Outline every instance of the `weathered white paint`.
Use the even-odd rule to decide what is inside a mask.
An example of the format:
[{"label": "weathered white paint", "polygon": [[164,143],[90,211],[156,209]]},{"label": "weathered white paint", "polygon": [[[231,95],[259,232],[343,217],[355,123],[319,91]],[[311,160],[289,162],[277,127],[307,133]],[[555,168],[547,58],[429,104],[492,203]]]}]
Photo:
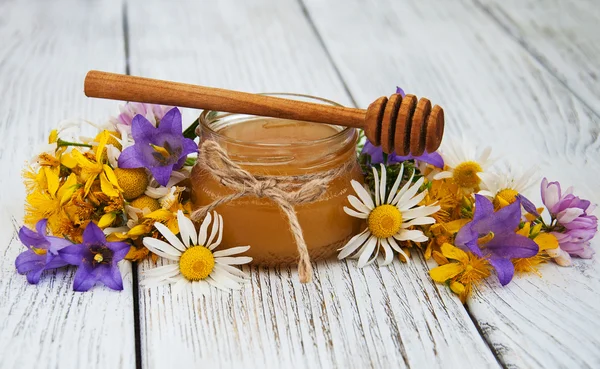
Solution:
[{"label": "weathered white paint", "polygon": [[[598,34],[597,12],[590,1],[553,0],[552,5],[484,0],[477,2],[304,0],[308,13],[334,62],[330,62],[302,9],[303,2],[259,0],[248,2],[223,1],[207,3],[127,0],[132,74],[252,91],[300,92],[327,97],[348,105],[352,101],[332,65],[336,66],[354,98],[362,108],[378,96],[390,94],[397,84],[446,108],[448,141],[462,133],[477,143],[491,143],[497,155],[510,163],[539,163],[540,173],[577,187],[577,193],[598,202],[599,129],[597,84],[593,83],[598,61],[593,35]],[[357,270],[353,262],[326,261],[316,265],[314,284],[301,285],[293,268],[245,268],[253,280],[242,292],[226,295],[216,291],[203,301],[192,295],[172,296],[168,287],[140,291],[143,367],[212,366],[278,367],[498,367],[498,363],[478,333],[467,312],[446,288],[435,284],[427,277],[427,267],[418,256],[410,266],[396,261],[390,268]],[[71,292],[72,272],[59,272],[46,278],[35,288],[14,272],[14,259],[21,249],[14,232],[20,225],[24,193],[19,176],[22,164],[56,123],[67,116],[100,120],[116,110],[115,102],[84,99],[81,86],[85,71],[92,68],[121,72],[125,70],[121,1],[89,2],[62,0],[50,3],[15,1],[0,3],[0,131],[6,139],[0,154],[3,190],[0,194],[0,368],[74,367],[133,367],[135,363],[130,266],[124,265],[125,291],[118,293],[99,287],[85,294]],[[492,280],[477,292],[467,307],[502,364],[512,367],[597,367],[600,363],[598,351],[598,262],[580,260],[570,270],[547,264],[540,269],[544,277],[524,276],[503,288]],[[597,113],[585,107],[562,84],[566,85]],[[188,121],[197,113],[187,111]],[[147,261],[139,270],[150,268]]]},{"label": "weathered white paint", "polygon": [[125,71],[121,5],[120,1],[100,2],[60,1],[6,1],[0,3],[0,133],[3,142],[0,151],[0,165],[2,169],[0,199],[0,365],[3,369],[14,368],[134,368],[135,356],[131,267],[129,263],[123,264],[124,292],[115,292],[99,286],[86,293],[72,292],[73,272],[60,271],[44,276],[38,286],[29,285],[24,276],[17,274],[14,265],[15,258],[24,249],[16,236],[23,214],[24,189],[20,176],[22,166],[47,139],[48,132],[65,118],[78,117],[102,120],[117,109],[115,103],[87,100],[82,92],[83,77],[88,69],[96,68],[121,72]]},{"label": "weathered white paint", "polygon": [[474,0],[474,4],[486,12],[538,60],[587,104],[598,113],[600,112],[600,44],[598,40],[598,23],[600,19],[600,6],[596,0],[552,0],[540,2],[533,0],[511,0],[507,1],[491,0]]},{"label": "weathered white paint", "polygon": [[[305,0],[309,13],[341,73],[359,104],[366,105],[376,94],[388,94],[395,83],[404,87],[405,91],[427,96],[445,108],[447,133],[446,144],[464,134],[474,145],[491,145],[498,160],[523,166],[537,165],[541,174],[562,182],[564,186],[575,185],[577,194],[600,204],[600,195],[597,189],[600,165],[600,118],[587,108],[535,59],[480,8],[468,1],[458,2],[421,1],[417,2],[381,1],[369,3],[368,9],[363,1],[329,1]],[[543,280],[534,275],[517,278],[509,286],[502,288],[493,280],[469,302],[470,311],[501,362],[511,367],[597,367],[600,356],[597,349],[600,339],[596,317],[600,312],[596,260],[580,260],[571,269],[548,265],[541,267]],[[569,58],[558,63],[570,87],[581,83],[570,74],[579,66]],[[536,18],[536,9],[545,15],[545,4],[527,8],[530,17]],[[540,204],[539,187],[530,192],[531,199]],[[584,88],[578,90],[591,102],[595,98]],[[515,6],[510,14],[518,12],[520,8]],[[596,239],[593,246],[598,248],[600,241]],[[495,5],[497,9],[510,5]],[[551,22],[543,17],[539,22]],[[550,55],[551,63],[557,59]]]},{"label": "weathered white paint", "polygon": [[[455,366],[494,367],[498,364],[463,307],[448,290],[431,282],[427,276],[427,266],[418,258],[409,266],[398,263],[388,269],[357,269],[354,262],[341,263],[334,260],[316,264],[315,283],[300,285],[295,270],[246,268],[252,277],[252,283],[240,293],[228,295],[216,291],[203,301],[194,295],[172,296],[169,287],[142,290],[140,297],[143,366],[149,368],[217,363],[221,367],[243,366],[248,367],[450,367]],[[173,6],[157,1],[137,1],[130,4],[129,19],[132,74],[171,79],[258,92],[263,91],[302,92],[327,97],[347,104],[350,100],[297,1],[272,1],[209,3],[186,1]],[[139,271],[150,268],[145,262]],[[225,226],[235,227],[225,219]]]}]

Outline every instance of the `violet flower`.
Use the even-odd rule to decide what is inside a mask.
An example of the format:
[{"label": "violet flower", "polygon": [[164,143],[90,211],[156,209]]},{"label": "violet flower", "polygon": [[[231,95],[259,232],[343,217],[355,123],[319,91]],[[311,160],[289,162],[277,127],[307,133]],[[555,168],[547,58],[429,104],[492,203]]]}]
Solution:
[{"label": "violet flower", "polygon": [[536,255],[539,250],[538,245],[532,240],[527,237],[515,234],[521,219],[521,204],[519,199],[513,203],[495,212],[492,202],[485,197],[477,194],[473,220],[461,228],[457,234],[455,241],[456,245],[470,251],[479,256],[487,259],[496,271],[500,282],[504,286],[510,282],[514,274],[514,267],[511,261],[512,258],[526,258]]},{"label": "violet flower", "polygon": [[173,107],[162,119],[158,127],[154,127],[148,120],[141,115],[136,115],[133,120],[132,127],[132,134],[135,144],[123,150],[118,160],[118,167],[123,168],[137,168],[144,167],[150,170],[154,177],[160,185],[166,186],[173,170],[177,170],[182,167],[188,155],[197,151],[197,145],[193,140],[184,138],[182,131],[182,120],[180,110]]},{"label": "violet flower", "polygon": [[398,155],[394,152],[387,155],[387,161],[384,161],[384,158],[382,148],[375,146],[367,140],[360,154],[368,154],[371,158],[371,164],[377,164],[382,163],[388,165],[398,163],[409,160],[421,161],[432,165],[439,168],[444,168],[444,162],[440,154],[436,152],[430,153],[425,152],[422,156],[415,156],[411,155],[403,156]]},{"label": "violet flower", "polygon": [[515,197],[520,200],[523,207],[526,212],[536,217],[536,218],[540,216],[535,206],[528,198],[521,194],[519,194]]},{"label": "violet flower", "polygon": [[59,250],[60,256],[67,262],[72,265],[78,266],[74,279],[73,290],[83,292],[88,290],[98,282],[102,283],[113,290],[123,290],[122,278],[117,263],[125,257],[129,251],[130,245],[124,242],[107,242],[104,234],[100,228],[91,221],[85,229],[83,233],[83,243],[69,246]]},{"label": "violet flower", "polygon": [[591,258],[595,252],[590,246],[590,241],[597,232],[598,225],[598,221],[597,217],[591,214],[596,206],[591,204],[589,200],[584,200],[572,194],[573,188],[569,187],[563,194],[559,182],[549,182],[545,177],[541,184],[541,194],[543,203],[547,208],[551,215],[552,222],[550,228],[554,230],[552,233],[557,238],[560,248],[573,256],[577,256],[583,258]]},{"label": "violet flower", "polygon": [[42,273],[46,270],[57,268],[67,265],[69,265],[58,256],[58,250],[73,244],[65,239],[51,236],[47,236],[46,230],[47,228],[47,219],[42,219],[36,223],[36,232],[26,227],[21,227],[18,235],[20,240],[28,249],[17,256],[15,263],[16,268],[19,274],[26,274],[27,280],[31,284],[38,284]]}]

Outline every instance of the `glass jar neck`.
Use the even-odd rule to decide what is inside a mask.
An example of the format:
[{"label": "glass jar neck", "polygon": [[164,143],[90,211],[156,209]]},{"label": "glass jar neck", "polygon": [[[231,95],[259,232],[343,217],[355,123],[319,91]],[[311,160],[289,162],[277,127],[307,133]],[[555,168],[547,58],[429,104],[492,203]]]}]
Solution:
[{"label": "glass jar neck", "polygon": [[[199,134],[201,141],[214,140],[224,148],[232,160],[253,174],[274,175],[294,175],[324,171],[346,164],[349,160],[356,161],[356,146],[358,135],[355,129],[322,124],[236,114],[205,111],[200,116]],[[286,98],[301,98],[307,101],[336,104],[328,101],[306,96],[285,95]]]}]

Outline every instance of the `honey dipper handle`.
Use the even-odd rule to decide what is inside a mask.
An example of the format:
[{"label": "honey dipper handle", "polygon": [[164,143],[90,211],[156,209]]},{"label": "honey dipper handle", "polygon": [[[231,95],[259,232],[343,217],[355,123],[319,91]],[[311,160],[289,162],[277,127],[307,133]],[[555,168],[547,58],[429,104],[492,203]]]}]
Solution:
[{"label": "honey dipper handle", "polygon": [[175,106],[272,117],[331,124],[351,127],[362,128],[365,121],[365,111],[360,109],[312,103],[269,96],[167,81],[96,71],[89,71],[85,79],[84,88],[86,96],[90,97],[168,105]]}]

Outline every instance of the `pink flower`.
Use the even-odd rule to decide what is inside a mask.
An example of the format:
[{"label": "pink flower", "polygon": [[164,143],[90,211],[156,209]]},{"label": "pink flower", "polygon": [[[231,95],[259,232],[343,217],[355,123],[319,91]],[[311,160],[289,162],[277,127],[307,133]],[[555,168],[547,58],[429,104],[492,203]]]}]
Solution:
[{"label": "pink flower", "polygon": [[134,117],[139,114],[148,120],[155,127],[169,110],[171,110],[171,107],[167,106],[133,102],[129,102],[124,105],[119,107],[120,113],[118,117],[110,119],[116,128],[120,125],[131,126]]},{"label": "pink flower", "polygon": [[552,218],[552,222],[550,226],[553,230],[552,234],[557,238],[561,249],[573,256],[577,256],[583,258],[591,258],[595,252],[590,246],[590,241],[594,236],[597,231],[598,220],[597,217],[591,214],[596,206],[591,204],[590,201],[582,199],[572,194],[573,188],[569,187],[563,194],[559,182],[549,182],[544,178],[541,184],[541,191],[542,201],[550,213]]}]

